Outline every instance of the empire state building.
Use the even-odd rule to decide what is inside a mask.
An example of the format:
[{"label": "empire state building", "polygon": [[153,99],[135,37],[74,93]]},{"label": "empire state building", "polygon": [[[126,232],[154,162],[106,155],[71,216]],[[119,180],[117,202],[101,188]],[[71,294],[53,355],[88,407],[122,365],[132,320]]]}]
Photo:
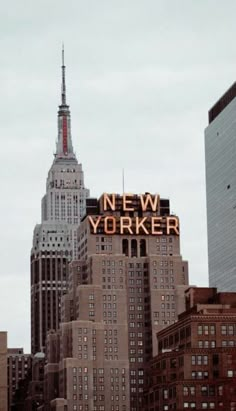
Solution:
[{"label": "empire state building", "polygon": [[68,263],[77,257],[77,229],[85,210],[86,200],[89,196],[89,190],[85,188],[82,164],[78,162],[72,144],[70,111],[66,99],[66,89],[64,55],[64,48],[62,54],[62,77],[61,102],[58,112],[58,135],[54,160],[48,174],[46,185],[46,194],[42,197],[41,212],[41,224],[35,225],[31,255],[31,350],[33,354],[40,351],[44,351],[47,332],[52,329],[57,330],[60,322],[61,312],[61,296],[67,292],[68,276]]}]

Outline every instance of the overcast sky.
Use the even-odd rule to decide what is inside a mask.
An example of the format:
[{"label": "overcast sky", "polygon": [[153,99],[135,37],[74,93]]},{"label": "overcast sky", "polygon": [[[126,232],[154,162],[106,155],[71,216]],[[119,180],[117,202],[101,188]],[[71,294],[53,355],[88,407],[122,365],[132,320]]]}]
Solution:
[{"label": "overcast sky", "polygon": [[236,0],[124,0],[52,1],[13,0],[10,5],[1,1],[0,72],[0,141],[0,169],[1,199],[0,205],[1,243],[0,288],[0,330],[8,330],[8,346],[24,346],[26,351],[30,351],[30,252],[34,225],[40,222],[40,210],[41,198],[45,192],[47,173],[52,163],[57,133],[57,109],[60,99],[61,42],[65,42],[65,53],[68,101],[71,107],[73,144],[79,160],[83,165],[86,185],[95,197],[104,192],[122,192],[122,168],[125,168],[125,191],[137,193],[148,191],[170,199],[172,211],[179,216],[181,225],[181,250],[183,258],[189,261],[190,284],[208,286],[204,143],[204,129],[207,125],[207,111],[236,78],[235,26]]}]

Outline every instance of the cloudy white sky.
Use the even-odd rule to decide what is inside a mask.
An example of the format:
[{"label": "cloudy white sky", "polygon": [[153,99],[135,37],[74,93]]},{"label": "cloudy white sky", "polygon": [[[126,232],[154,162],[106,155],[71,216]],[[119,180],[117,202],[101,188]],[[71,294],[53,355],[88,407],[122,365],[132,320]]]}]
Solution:
[{"label": "cloudy white sky", "polygon": [[53,159],[57,129],[57,107],[60,95],[61,44],[64,40],[67,71],[67,94],[71,109],[73,142],[79,160],[83,164],[86,185],[95,197],[104,192],[122,192],[122,168],[125,168],[125,190],[129,192],[158,192],[163,197],[170,198],[172,211],[180,216],[182,256],[189,261],[190,284],[208,286],[204,146],[204,129],[207,125],[207,111],[236,79],[236,56],[235,49],[236,27],[235,23],[236,1],[194,0],[100,0],[49,1],[13,0],[10,5],[2,1],[0,15],[1,26],[0,47],[0,104],[1,108],[0,139],[0,176],[1,192],[0,213],[1,235],[0,296],[0,330],[8,330],[8,346],[24,346],[27,352],[30,348],[30,251],[34,225],[40,222],[40,202],[45,190],[46,176]]}]

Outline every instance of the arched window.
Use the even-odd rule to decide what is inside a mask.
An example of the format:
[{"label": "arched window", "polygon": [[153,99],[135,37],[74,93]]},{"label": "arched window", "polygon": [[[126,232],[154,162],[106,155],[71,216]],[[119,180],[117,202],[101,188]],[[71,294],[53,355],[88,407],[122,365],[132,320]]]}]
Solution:
[{"label": "arched window", "polygon": [[146,241],[145,239],[141,239],[140,242],[140,257],[142,257],[146,256]]},{"label": "arched window", "polygon": [[129,249],[128,245],[128,241],[127,239],[123,239],[122,242],[122,253],[126,255],[127,257],[128,255],[128,247]]},{"label": "arched window", "polygon": [[137,257],[137,241],[136,239],[132,239],[131,242],[131,257]]}]

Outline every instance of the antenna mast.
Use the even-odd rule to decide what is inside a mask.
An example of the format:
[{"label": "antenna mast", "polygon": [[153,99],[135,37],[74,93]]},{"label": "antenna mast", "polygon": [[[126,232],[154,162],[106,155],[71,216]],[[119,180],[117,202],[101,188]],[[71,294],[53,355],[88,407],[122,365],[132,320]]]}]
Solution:
[{"label": "antenna mast", "polygon": [[125,181],[124,168],[122,170],[122,189],[124,195],[125,189]]}]

